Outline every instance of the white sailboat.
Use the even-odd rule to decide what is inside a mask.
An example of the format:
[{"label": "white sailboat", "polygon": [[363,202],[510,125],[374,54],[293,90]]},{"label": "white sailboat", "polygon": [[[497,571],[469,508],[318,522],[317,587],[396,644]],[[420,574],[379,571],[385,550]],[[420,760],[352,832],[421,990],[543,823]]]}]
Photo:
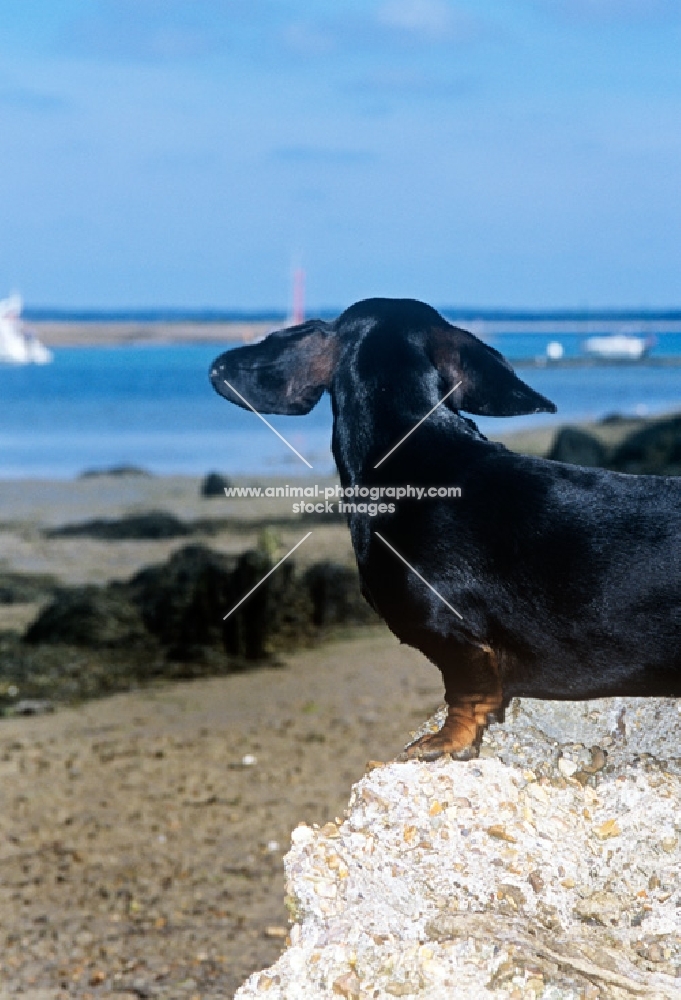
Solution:
[{"label": "white sailboat", "polygon": [[45,364],[53,361],[53,354],[33,333],[26,331],[21,320],[21,315],[23,303],[19,295],[14,294],[0,301],[0,363],[23,364]]},{"label": "white sailboat", "polygon": [[638,361],[645,357],[655,342],[653,337],[646,337],[622,330],[622,331],[601,336],[592,336],[583,343],[583,350],[589,355],[606,360],[623,360]]}]

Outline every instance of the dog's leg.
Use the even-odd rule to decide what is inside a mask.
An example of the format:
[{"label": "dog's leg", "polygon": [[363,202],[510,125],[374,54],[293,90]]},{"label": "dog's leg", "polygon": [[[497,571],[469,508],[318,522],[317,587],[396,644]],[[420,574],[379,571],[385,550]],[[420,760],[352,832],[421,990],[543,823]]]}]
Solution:
[{"label": "dog's leg", "polygon": [[[489,721],[504,705],[504,700],[496,656],[491,649],[476,650],[470,658],[468,665],[474,668],[474,672],[482,683],[476,693],[462,693],[460,674],[444,674],[446,691],[445,697],[448,707],[448,714],[442,727],[438,732],[425,735],[406,748],[400,759],[434,760],[447,754],[458,760],[466,760],[477,756],[482,735]],[[470,672],[463,670],[464,676]]]}]

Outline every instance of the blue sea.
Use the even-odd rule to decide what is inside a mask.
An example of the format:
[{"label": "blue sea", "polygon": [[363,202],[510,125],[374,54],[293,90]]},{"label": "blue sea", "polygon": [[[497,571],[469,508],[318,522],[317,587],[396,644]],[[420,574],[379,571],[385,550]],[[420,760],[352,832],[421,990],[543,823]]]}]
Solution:
[{"label": "blue sea", "polygon": [[[211,388],[207,375],[210,363],[222,351],[219,344],[57,347],[53,363],[45,366],[0,366],[0,476],[4,478],[69,478],[89,469],[101,469],[122,464],[140,466],[154,473],[202,475],[211,469],[233,474],[308,474],[309,470],[254,414],[226,404]],[[505,419],[477,418],[482,433],[493,434],[545,424],[601,418],[609,414],[649,415],[681,409],[681,368],[660,365],[577,368],[519,367],[520,376],[558,405],[558,414]],[[330,451],[331,411],[327,395],[307,417],[267,417],[321,475],[334,470]],[[549,341],[560,339],[567,357],[579,355],[582,335],[514,333],[485,338],[512,361],[544,355]],[[651,357],[681,356],[681,333],[660,334]]]}]

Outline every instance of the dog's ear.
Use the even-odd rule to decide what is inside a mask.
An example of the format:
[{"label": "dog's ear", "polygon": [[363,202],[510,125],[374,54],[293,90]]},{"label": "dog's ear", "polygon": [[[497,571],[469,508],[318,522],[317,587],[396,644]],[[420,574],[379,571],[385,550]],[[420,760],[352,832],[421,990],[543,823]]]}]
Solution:
[{"label": "dog's ear", "polygon": [[216,391],[230,401],[245,408],[251,407],[260,412],[293,415],[307,414],[313,407],[330,384],[336,362],[337,344],[334,324],[314,320],[304,324],[272,333],[259,343],[230,350],[219,356],[211,366],[210,379]]},{"label": "dog's ear", "polygon": [[461,381],[460,386],[446,401],[450,408],[484,416],[510,416],[543,412],[556,412],[556,406],[517,377],[510,365],[500,353],[485,344],[469,332],[447,324],[432,329],[427,338],[427,349],[432,362],[449,388]]}]

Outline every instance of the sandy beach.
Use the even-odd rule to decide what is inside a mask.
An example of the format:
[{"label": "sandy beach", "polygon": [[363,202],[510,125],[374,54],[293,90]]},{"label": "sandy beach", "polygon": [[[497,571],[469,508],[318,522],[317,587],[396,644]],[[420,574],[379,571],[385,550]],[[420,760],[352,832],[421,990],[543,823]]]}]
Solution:
[{"label": "sandy beach", "polygon": [[1,998],[111,997],[226,998],[253,971],[273,962],[286,941],[287,919],[282,862],[291,831],[300,820],[322,824],[343,812],[351,784],[360,777],[369,759],[389,759],[440,700],[439,674],[421,656],[381,631],[289,657],[284,666],[211,680],[177,684],[99,700],[42,717],[4,720],[0,728],[0,764],[3,792],[0,914],[5,938],[0,967]]},{"label": "sandy beach", "polygon": [[[301,820],[322,823],[343,812],[350,788],[371,758],[390,758],[440,699],[439,675],[418,653],[400,646],[383,626],[342,630],[332,640],[248,672],[189,683],[157,683],[141,690],[69,706],[46,715],[0,719],[0,768],[3,788],[0,916],[6,937],[0,964],[0,996],[50,1000],[57,997],[104,997],[225,998],[250,972],[273,961],[285,942],[287,922],[282,862],[292,828]],[[0,570],[48,574],[65,584],[102,584],[163,560],[188,539],[117,541],[47,536],[45,531],[68,523],[162,508],[183,518],[234,522],[209,538],[212,549],[235,554],[255,545],[264,524],[275,519],[279,542],[289,548],[302,534],[295,518],[283,524],[281,503],[201,498],[196,477],[98,476],[59,482],[0,482]],[[316,525],[313,546],[300,552],[299,568],[325,558],[349,565],[353,557],[344,524]],[[21,633],[46,600],[0,605],[0,631]]]},{"label": "sandy beach", "polygon": [[43,343],[50,347],[79,346],[108,346],[138,343],[155,343],[248,342],[258,338],[283,325],[282,321],[227,321],[223,322],[175,321],[78,321],[42,320],[27,323]]}]

